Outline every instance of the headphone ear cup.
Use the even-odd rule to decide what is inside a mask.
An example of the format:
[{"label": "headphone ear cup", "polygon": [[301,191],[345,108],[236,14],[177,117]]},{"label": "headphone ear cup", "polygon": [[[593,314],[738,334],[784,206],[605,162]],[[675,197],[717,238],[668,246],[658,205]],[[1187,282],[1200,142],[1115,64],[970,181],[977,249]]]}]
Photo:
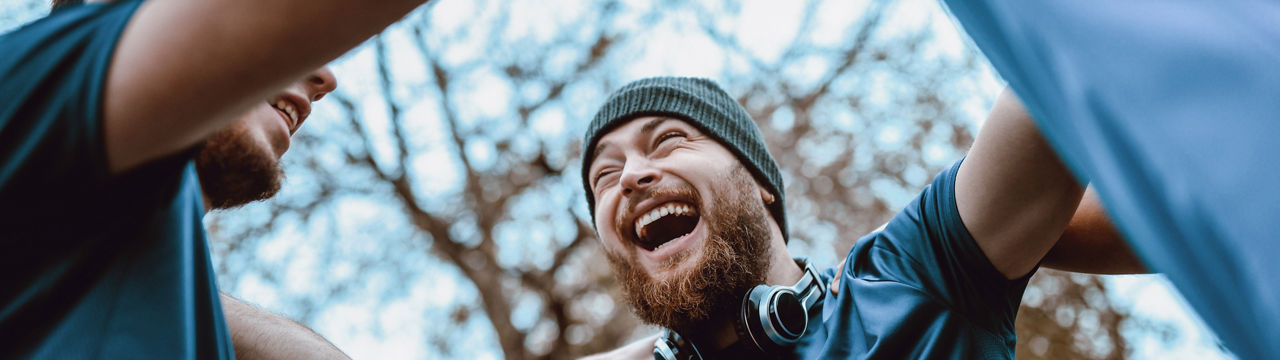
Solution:
[{"label": "headphone ear cup", "polygon": [[655,360],[703,360],[696,346],[689,341],[683,338],[676,332],[665,328],[654,344],[653,356]]},{"label": "headphone ear cup", "polygon": [[768,316],[767,322],[766,334],[770,336],[774,343],[781,345],[787,345],[795,343],[805,332],[807,328],[808,314],[798,295],[790,289],[781,289],[770,298],[767,304],[768,308],[766,312]]},{"label": "headphone ear cup", "polygon": [[812,265],[805,258],[797,258],[797,264],[804,268],[805,274],[794,286],[785,286],[757,285],[750,289],[743,298],[734,326],[740,343],[747,343],[763,353],[773,353],[783,347],[795,344],[807,331],[811,305],[821,300],[826,290]]},{"label": "headphone ear cup", "polygon": [[672,334],[670,330],[664,330],[655,342],[653,354],[655,360],[677,360],[678,345],[674,339],[672,339]]},{"label": "headphone ear cup", "polygon": [[808,317],[807,310],[796,293],[788,287],[757,285],[751,289],[744,298],[735,326],[740,341],[748,341],[762,352],[772,352],[781,346],[795,343],[806,332]]},{"label": "headphone ear cup", "polygon": [[760,311],[773,287],[768,285],[756,285],[744,297],[735,323],[735,327],[739,340],[753,345],[757,350],[764,351],[772,348],[772,342],[764,332],[764,324],[761,320]]},{"label": "headphone ear cup", "polygon": [[655,360],[675,360],[675,356],[672,344],[664,337],[660,337],[655,343],[653,354]]}]

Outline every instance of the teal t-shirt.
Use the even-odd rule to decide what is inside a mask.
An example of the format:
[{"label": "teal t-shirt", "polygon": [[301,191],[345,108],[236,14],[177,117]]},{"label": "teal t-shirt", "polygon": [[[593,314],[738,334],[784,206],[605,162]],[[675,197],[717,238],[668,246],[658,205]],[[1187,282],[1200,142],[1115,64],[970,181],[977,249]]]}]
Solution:
[{"label": "teal t-shirt", "polygon": [[233,359],[231,343],[223,317],[202,222],[202,198],[190,154],[181,154],[148,164],[124,174],[110,175],[107,170],[101,120],[104,81],[118,38],[141,1],[119,1],[114,3],[72,6],[0,36],[0,184],[0,316],[0,358],[117,359]]},{"label": "teal t-shirt", "polygon": [[1280,260],[1280,158],[1277,153],[1280,134],[1280,3],[1272,0],[1245,0],[1222,2],[1180,1],[1034,1],[946,0],[946,4],[967,33],[1022,100],[1061,159],[1082,180],[1091,181],[1115,223],[1150,269],[1165,274],[1230,350],[1243,359],[1280,359]]},{"label": "teal t-shirt", "polygon": [[1030,274],[1018,280],[1009,280],[992,265],[963,225],[956,206],[954,192],[955,177],[960,161],[939,175],[881,230],[859,239],[849,253],[841,274],[831,269],[821,275],[827,284],[835,276],[841,276],[840,293],[824,298],[821,310],[812,313],[809,329],[793,351],[800,358],[946,359],[1013,359],[1016,344],[1015,317]]}]

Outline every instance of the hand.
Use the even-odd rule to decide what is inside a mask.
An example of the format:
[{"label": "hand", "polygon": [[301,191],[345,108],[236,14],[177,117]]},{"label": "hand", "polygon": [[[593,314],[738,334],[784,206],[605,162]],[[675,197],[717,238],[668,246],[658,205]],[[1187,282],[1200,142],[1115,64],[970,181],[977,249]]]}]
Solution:
[{"label": "hand", "polygon": [[[843,276],[843,267],[848,259],[846,254],[846,257],[842,259],[836,269],[835,275],[832,280],[828,287],[832,295],[837,295],[838,293],[840,281]],[[887,227],[888,223],[887,221],[872,232],[873,233],[883,231]]]},{"label": "hand", "polygon": [[847,260],[847,256],[843,259],[842,259],[836,269],[835,275],[831,281],[828,288],[829,288],[832,295],[837,295],[838,293],[840,281],[842,279],[843,267]]}]

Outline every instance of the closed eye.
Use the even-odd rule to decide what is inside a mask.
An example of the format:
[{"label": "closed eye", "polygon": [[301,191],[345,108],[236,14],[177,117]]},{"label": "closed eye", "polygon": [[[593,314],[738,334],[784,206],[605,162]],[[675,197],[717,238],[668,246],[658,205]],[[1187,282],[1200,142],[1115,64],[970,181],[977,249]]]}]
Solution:
[{"label": "closed eye", "polygon": [[667,140],[685,136],[684,132],[674,131],[669,131],[664,133],[657,138],[654,143],[655,147],[662,144]]},{"label": "closed eye", "polygon": [[597,174],[593,182],[593,187],[598,188],[602,179],[618,171],[614,169],[606,169],[597,173]]}]

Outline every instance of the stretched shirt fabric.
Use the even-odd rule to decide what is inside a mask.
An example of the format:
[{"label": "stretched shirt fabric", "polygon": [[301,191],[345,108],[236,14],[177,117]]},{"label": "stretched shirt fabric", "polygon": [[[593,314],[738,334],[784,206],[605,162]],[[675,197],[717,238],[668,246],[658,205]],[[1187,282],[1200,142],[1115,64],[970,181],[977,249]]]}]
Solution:
[{"label": "stretched shirt fabric", "polygon": [[233,359],[230,337],[225,326],[201,220],[204,205],[189,153],[156,161],[124,174],[112,175],[108,172],[102,133],[102,105],[104,81],[117,40],[141,1],[123,1],[110,4],[89,4],[62,9],[0,37],[0,173],[0,305],[0,358],[113,359]]},{"label": "stretched shirt fabric", "polygon": [[955,203],[954,184],[960,161],[944,171],[881,230],[863,237],[851,249],[841,274],[830,268],[821,275],[828,284],[834,276],[842,277],[839,294],[825,297],[820,312],[814,312],[810,320],[810,328],[794,350],[799,358],[942,359],[1013,359],[1016,340],[1014,319],[1030,275],[1010,281],[992,265],[963,225]]},{"label": "stretched shirt fabric", "polygon": [[1280,152],[1280,2],[1252,0],[1221,2],[1146,1],[1034,1],[946,0],[945,4],[984,54],[1018,94],[1059,156],[1081,180],[1091,181],[1113,219],[1137,253],[1152,270],[1164,273],[1230,349],[1244,359],[1280,359],[1280,260]]}]

